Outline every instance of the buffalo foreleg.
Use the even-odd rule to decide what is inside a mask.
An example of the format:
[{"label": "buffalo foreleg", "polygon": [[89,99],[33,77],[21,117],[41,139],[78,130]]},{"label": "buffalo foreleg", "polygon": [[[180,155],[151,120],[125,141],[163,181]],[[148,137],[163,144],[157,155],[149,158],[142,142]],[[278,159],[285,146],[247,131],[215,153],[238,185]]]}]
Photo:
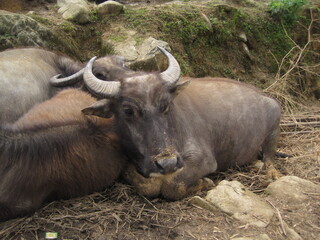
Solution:
[{"label": "buffalo foreleg", "polygon": [[27,214],[33,212],[33,210],[29,209],[25,209],[17,208],[0,203],[0,221],[5,221],[14,218],[26,215]]},{"label": "buffalo foreleg", "polygon": [[214,157],[209,153],[201,152],[197,152],[193,151],[193,153],[188,155],[184,157],[184,168],[174,176],[170,178],[165,178],[161,189],[161,193],[164,198],[174,200],[181,199],[191,194],[195,193],[199,191],[210,189],[214,186],[213,182],[209,179],[204,177],[209,174],[215,172],[217,168],[217,163]]},{"label": "buffalo foreleg", "polygon": [[129,183],[135,187],[139,193],[145,196],[152,198],[158,197],[159,196],[161,192],[162,180],[159,178],[154,178],[156,177],[150,178],[146,178],[141,175],[136,171],[135,167],[131,164],[129,164],[126,170],[123,174],[123,176],[126,180]]}]

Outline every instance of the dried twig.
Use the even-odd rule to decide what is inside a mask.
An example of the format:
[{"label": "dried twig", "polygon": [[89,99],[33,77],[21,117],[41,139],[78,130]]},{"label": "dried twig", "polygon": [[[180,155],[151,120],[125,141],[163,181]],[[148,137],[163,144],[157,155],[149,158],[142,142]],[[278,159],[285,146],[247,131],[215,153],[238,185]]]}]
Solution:
[{"label": "dried twig", "polygon": [[286,231],[283,219],[282,218],[280,211],[279,212],[278,208],[275,207],[273,203],[266,199],[267,202],[276,210],[278,218],[279,219],[281,228],[284,235],[284,236],[288,235],[286,233]]},{"label": "dried twig", "polygon": [[[320,76],[319,68],[317,63],[311,66],[304,64],[304,59],[309,53],[315,56],[318,54],[310,49],[311,44],[320,41],[320,39],[317,39],[317,35],[312,33],[312,30],[314,23],[319,20],[314,18],[312,10],[310,10],[310,22],[308,26],[304,27],[307,32],[307,37],[306,42],[303,46],[299,46],[299,44],[292,39],[286,30],[284,26],[283,27],[284,32],[287,37],[294,45],[287,53],[282,59],[280,63],[277,61],[279,66],[275,77],[275,81],[271,85],[267,87],[264,91],[270,94],[281,101],[284,108],[287,112],[291,112],[294,107],[301,105],[291,94],[293,92],[301,99],[305,98],[303,91],[306,81],[305,79],[307,74],[311,76]],[[291,81],[295,79],[295,82]]]}]

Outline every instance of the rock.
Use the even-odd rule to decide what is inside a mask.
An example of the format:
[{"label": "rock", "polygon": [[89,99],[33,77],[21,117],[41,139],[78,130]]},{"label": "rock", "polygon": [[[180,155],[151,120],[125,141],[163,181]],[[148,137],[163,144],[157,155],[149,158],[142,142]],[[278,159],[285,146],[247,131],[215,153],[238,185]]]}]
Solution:
[{"label": "rock", "polygon": [[207,15],[206,15],[202,12],[200,12],[201,15],[204,21],[204,22],[209,30],[212,32],[213,32],[213,29],[211,21],[208,17]]},{"label": "rock", "polygon": [[242,31],[239,35],[240,40],[246,43],[247,41],[247,37],[245,33],[243,32]]},{"label": "rock", "polygon": [[265,192],[278,199],[285,201],[289,204],[299,203],[303,203],[305,201],[309,198],[309,194],[319,194],[320,192],[320,185],[318,185],[307,180],[305,180],[295,176],[285,176],[272,183],[266,188]]},{"label": "rock", "polygon": [[246,237],[232,238],[232,240],[271,240],[267,234],[259,234],[261,235],[256,235],[252,237]]},{"label": "rock", "polygon": [[252,163],[252,167],[257,168],[255,169],[261,170],[264,166],[264,162],[260,160],[257,160]]},{"label": "rock", "polygon": [[212,204],[208,201],[198,196],[196,196],[192,197],[189,201],[189,203],[199,207],[210,211],[210,212],[214,212],[220,210],[217,208]]},{"label": "rock", "polygon": [[103,17],[107,15],[118,15],[123,11],[124,5],[115,1],[110,0],[110,1],[105,2],[98,5],[96,9],[97,10],[97,14],[101,17]]},{"label": "rock", "polygon": [[170,50],[168,43],[161,40],[158,40],[152,37],[150,37],[141,40],[135,31],[123,31],[122,29],[118,36],[123,36],[123,40],[108,38],[107,44],[112,46],[116,55],[124,56],[126,60],[126,65],[134,70],[155,71],[163,71],[167,67],[166,58],[160,52],[157,48],[157,46],[165,47],[169,52]]},{"label": "rock", "polygon": [[[141,5],[141,3],[146,4],[159,4],[172,1],[173,0],[117,0],[121,3],[127,5],[136,5],[140,3]],[[96,2],[99,1],[104,1],[102,0],[96,0]]]},{"label": "rock", "polygon": [[250,60],[253,60],[253,58],[247,45],[248,44],[242,43],[242,46],[244,51]]},{"label": "rock", "polygon": [[57,38],[53,32],[49,29],[43,25],[39,23],[30,17],[21,14],[17,14],[5,11],[0,11],[0,51],[10,47],[27,46],[34,46],[49,47],[48,42],[53,39]]},{"label": "rock", "polygon": [[57,0],[57,3],[59,7],[60,7],[58,11],[62,16],[64,19],[72,21],[80,24],[84,24],[89,22],[89,14],[90,10],[88,4],[85,0]]},{"label": "rock", "polygon": [[266,227],[269,223],[274,214],[274,211],[272,207],[262,199],[256,195],[245,188],[240,182],[236,181],[230,181],[222,180],[217,187],[209,191],[205,199],[218,208],[222,211],[228,214],[246,224],[259,227]]},{"label": "rock", "polygon": [[284,222],[284,228],[286,232],[286,239],[291,240],[302,240],[302,239],[298,233],[297,233]]},{"label": "rock", "polygon": [[137,70],[152,71],[158,71],[156,70],[163,71],[167,67],[166,63],[166,59],[163,55],[157,48],[159,46],[165,48],[169,51],[171,50],[167,42],[149,37],[136,47],[138,57],[137,57],[135,61],[129,64],[130,68]]}]

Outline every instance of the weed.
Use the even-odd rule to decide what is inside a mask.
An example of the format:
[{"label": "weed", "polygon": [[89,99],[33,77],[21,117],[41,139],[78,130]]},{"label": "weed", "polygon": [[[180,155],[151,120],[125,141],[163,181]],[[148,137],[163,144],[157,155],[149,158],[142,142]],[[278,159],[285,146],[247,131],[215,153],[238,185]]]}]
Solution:
[{"label": "weed", "polygon": [[33,13],[33,14],[30,15],[31,19],[32,18],[39,23],[49,26],[53,25],[49,20],[37,15]]},{"label": "weed", "polygon": [[149,30],[148,26],[150,26],[150,22],[152,19],[151,15],[150,17],[150,13],[147,9],[143,8],[140,8],[142,9],[129,9],[125,11],[124,15],[126,22],[126,26],[132,29],[138,30],[139,32],[144,33],[148,32]]},{"label": "weed", "polygon": [[307,4],[307,0],[271,0],[269,4],[270,14],[274,17],[279,20],[282,20],[289,24],[296,23],[297,21],[300,17],[300,10],[301,10],[303,6]]},{"label": "weed", "polygon": [[158,14],[160,24],[164,34],[168,37],[176,40],[181,41],[185,44],[190,44],[197,40],[198,38],[203,36],[211,30],[208,24],[203,18],[198,10],[185,9],[183,10],[173,12],[170,10],[163,10]]},{"label": "weed", "polygon": [[75,33],[77,28],[72,23],[68,21],[63,21],[63,22],[59,24],[59,25],[61,29],[62,30],[67,33]]},{"label": "weed", "polygon": [[99,14],[98,16],[97,10],[94,10],[90,12],[89,17],[90,22],[93,22],[94,23],[99,21],[100,19]]},{"label": "weed", "polygon": [[115,34],[117,35],[112,35],[108,37],[109,39],[110,40],[114,42],[122,42],[128,38],[124,35]]}]

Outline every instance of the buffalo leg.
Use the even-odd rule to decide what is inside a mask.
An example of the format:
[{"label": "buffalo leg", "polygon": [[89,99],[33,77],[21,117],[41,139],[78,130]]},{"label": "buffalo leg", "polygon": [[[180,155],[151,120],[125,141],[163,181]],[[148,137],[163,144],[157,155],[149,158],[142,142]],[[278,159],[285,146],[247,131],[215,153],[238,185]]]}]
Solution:
[{"label": "buffalo leg", "polygon": [[173,200],[178,200],[183,198],[187,196],[187,195],[194,194],[200,191],[208,190],[214,186],[214,184],[211,179],[204,177],[197,179],[193,179],[195,178],[190,179],[180,180],[180,177],[176,177],[179,179],[172,178],[169,182],[167,178],[162,185],[161,191],[161,195],[166,199]]},{"label": "buffalo leg", "polygon": [[32,212],[25,209],[21,209],[12,207],[8,207],[8,206],[4,204],[0,204],[0,221],[4,221],[21,216],[23,216],[31,212]]},{"label": "buffalo leg", "polygon": [[136,171],[135,167],[131,164],[129,164],[126,170],[123,174],[124,179],[129,183],[135,187],[139,193],[147,197],[153,198],[158,197],[161,193],[161,189],[162,181],[159,177],[146,178],[141,175]]},{"label": "buffalo leg", "polygon": [[147,197],[153,198],[161,196],[169,200],[176,200],[181,199],[190,194],[209,189],[214,186],[213,182],[209,178],[205,178],[204,175],[198,176],[198,173],[191,176],[187,169],[184,169],[175,173],[165,175],[157,177],[145,178],[137,172],[133,166],[130,166],[124,174],[124,178],[132,185],[136,188],[139,193]]},{"label": "buffalo leg", "polygon": [[275,168],[273,164],[273,160],[275,156],[276,149],[276,145],[278,140],[280,131],[279,127],[276,127],[272,132],[272,133],[268,135],[268,136],[265,140],[262,146],[263,160],[265,164],[267,172],[267,176],[271,179],[275,180],[281,177],[281,173],[278,172]]},{"label": "buffalo leg", "polygon": [[161,190],[162,196],[167,199],[176,200],[184,198],[188,195],[202,190],[206,190],[214,186],[213,182],[209,179],[204,177],[209,174],[215,172],[217,168],[216,159],[209,153],[199,153],[198,153],[188,157],[188,159],[184,159],[185,161],[185,165],[183,169],[171,178],[165,178]]},{"label": "buffalo leg", "polygon": [[0,202],[0,221],[4,221],[14,217],[16,215],[12,209],[8,207],[4,204],[1,204]]},{"label": "buffalo leg", "polygon": [[10,201],[6,200],[4,200],[0,201],[0,221],[4,221],[10,219],[22,216],[24,216],[35,211],[40,207],[42,202],[44,201],[44,197],[39,194],[35,194],[31,197],[24,194],[20,194],[15,192],[9,196],[7,196],[7,199],[11,199]]}]

